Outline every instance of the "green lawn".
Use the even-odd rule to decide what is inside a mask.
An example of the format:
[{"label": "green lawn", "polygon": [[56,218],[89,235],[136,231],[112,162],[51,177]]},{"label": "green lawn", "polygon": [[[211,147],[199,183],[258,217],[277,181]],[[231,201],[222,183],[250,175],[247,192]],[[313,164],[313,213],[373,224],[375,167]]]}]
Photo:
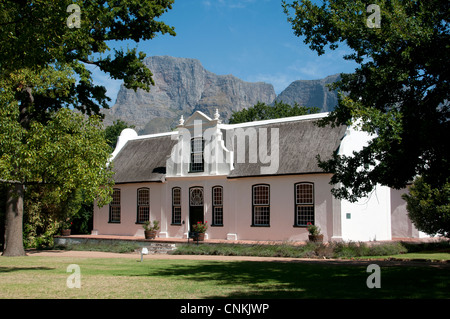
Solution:
[{"label": "green lawn", "polygon": [[[450,267],[437,263],[433,266],[391,266],[381,267],[381,288],[368,289],[365,282],[370,274],[366,272],[366,266],[338,265],[331,263],[316,264],[293,262],[205,261],[183,260],[158,260],[146,259],[142,263],[133,258],[99,259],[56,257],[29,256],[27,257],[0,257],[0,298],[165,298],[169,299],[226,298],[418,298],[450,298]],[[66,271],[68,264],[78,264],[81,270],[81,288],[68,288],[65,283],[69,275]]]}]

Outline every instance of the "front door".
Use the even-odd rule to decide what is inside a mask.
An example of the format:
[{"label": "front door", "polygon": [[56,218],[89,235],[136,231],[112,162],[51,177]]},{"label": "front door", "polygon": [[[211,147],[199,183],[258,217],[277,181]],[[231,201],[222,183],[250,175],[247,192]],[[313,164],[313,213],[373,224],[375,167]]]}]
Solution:
[{"label": "front door", "polygon": [[203,188],[201,187],[194,187],[190,188],[190,198],[189,219],[189,223],[190,227],[189,231],[193,231],[193,225],[197,224],[199,222],[204,222],[204,211],[203,204],[204,206],[203,193]]}]

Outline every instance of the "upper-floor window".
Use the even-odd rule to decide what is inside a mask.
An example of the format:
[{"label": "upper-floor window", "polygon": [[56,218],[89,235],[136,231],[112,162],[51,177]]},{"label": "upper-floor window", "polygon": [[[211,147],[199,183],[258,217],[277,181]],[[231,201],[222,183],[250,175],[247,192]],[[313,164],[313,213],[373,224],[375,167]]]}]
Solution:
[{"label": "upper-floor window", "polygon": [[189,172],[203,172],[204,170],[204,140],[201,136],[196,138],[192,138],[191,141],[191,156]]},{"label": "upper-floor window", "polygon": [[252,226],[270,226],[270,185],[254,185],[252,188]]},{"label": "upper-floor window", "polygon": [[112,200],[109,206],[109,222],[112,223],[120,223],[121,217],[121,193],[120,189],[119,189],[114,188],[113,191],[112,196]]},{"label": "upper-floor window", "polygon": [[295,186],[295,226],[307,226],[308,223],[314,224],[315,219],[314,216],[314,183],[296,183]]},{"label": "upper-floor window", "polygon": [[143,223],[149,220],[150,220],[150,189],[148,188],[141,188],[137,190],[137,223]]}]

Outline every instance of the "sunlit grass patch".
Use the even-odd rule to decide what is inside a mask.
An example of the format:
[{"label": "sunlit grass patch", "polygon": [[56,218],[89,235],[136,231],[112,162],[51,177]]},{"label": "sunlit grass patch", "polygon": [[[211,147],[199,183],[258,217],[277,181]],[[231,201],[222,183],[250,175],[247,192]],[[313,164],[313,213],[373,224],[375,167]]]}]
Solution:
[{"label": "sunlit grass patch", "polygon": [[[348,265],[328,263],[221,261],[145,259],[142,263],[132,258],[80,258],[31,256],[27,257],[0,257],[0,298],[57,298],[140,299],[145,298],[160,299],[249,298],[388,298],[450,298],[450,273],[447,268],[421,266],[417,267],[395,266],[381,267],[381,289],[369,289],[365,283],[369,275],[364,265]],[[71,274],[66,271],[69,264],[76,264],[80,267],[81,281],[81,288],[68,288],[66,284],[67,279]]]}]

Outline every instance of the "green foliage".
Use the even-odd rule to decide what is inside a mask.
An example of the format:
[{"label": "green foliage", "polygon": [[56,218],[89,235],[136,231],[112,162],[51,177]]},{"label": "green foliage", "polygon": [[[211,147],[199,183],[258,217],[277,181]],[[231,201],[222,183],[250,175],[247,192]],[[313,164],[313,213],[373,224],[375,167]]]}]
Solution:
[{"label": "green foliage", "polygon": [[[86,196],[93,201],[97,196],[102,204],[109,199],[110,190],[102,186],[112,186],[111,177],[113,173],[107,164],[110,149],[106,143],[100,119],[96,116],[92,116],[86,119],[81,115],[67,109],[62,109],[53,115],[49,121],[44,125],[38,122],[32,122],[28,130],[23,129],[19,124],[5,117],[0,118],[2,124],[6,122],[5,126],[0,126],[2,137],[1,142],[10,139],[16,139],[6,143],[12,146],[3,148],[0,154],[0,175],[2,179],[23,181],[30,183],[36,183],[53,184],[60,197],[64,199],[74,190],[81,187],[86,191]],[[17,140],[15,135],[20,135],[21,139]],[[7,130],[9,124],[13,130]]]},{"label": "green foliage", "polygon": [[170,254],[179,255],[213,255],[236,256],[284,257],[297,258],[345,258],[375,256],[385,256],[405,253],[407,250],[402,243],[382,243],[369,245],[361,242],[335,243],[308,243],[304,245],[278,244],[265,245],[261,244],[250,245],[226,244],[177,245],[177,249]]},{"label": "green foliage", "polygon": [[99,251],[103,252],[122,253],[131,253],[140,248],[139,244],[130,242],[131,243],[123,242],[118,242],[114,243],[89,243],[71,244],[60,247],[55,248],[60,249],[78,251]]},{"label": "green foliage", "polygon": [[234,124],[254,121],[272,119],[294,116],[296,116],[316,113],[320,110],[314,107],[310,108],[304,106],[300,106],[296,103],[292,106],[281,101],[276,101],[273,106],[260,102],[250,108],[239,111],[233,112],[229,121],[230,124]]},{"label": "green foliage", "polygon": [[30,248],[44,248],[53,247],[53,236],[58,235],[63,228],[72,230],[72,234],[82,234],[90,233],[93,213],[93,205],[92,200],[87,200],[85,196],[85,191],[78,189],[74,190],[64,198],[60,194],[59,189],[53,185],[36,184],[28,187],[25,195],[24,212],[24,239],[25,247]]},{"label": "green foliage", "polygon": [[[153,83],[151,71],[143,64],[145,54],[133,48],[115,50],[113,55],[103,55],[109,51],[108,42],[127,39],[135,41],[153,39],[158,33],[175,35],[174,29],[158,19],[171,7],[173,0],[148,1],[134,0],[108,1],[100,0],[88,1],[76,0],[22,0],[20,1],[0,1],[0,181],[18,185],[17,189],[23,189],[22,185],[43,184],[52,184],[52,191],[60,197],[58,203],[65,203],[74,191],[82,188],[86,200],[92,201],[97,197],[100,207],[109,201],[112,183],[112,167],[107,165],[111,148],[106,144],[99,116],[101,107],[108,108],[105,87],[94,85],[91,74],[85,65],[92,65],[107,73],[114,79],[122,79],[126,88],[149,90]],[[25,254],[20,244],[22,235],[21,223],[9,223],[16,225],[13,230],[5,233],[12,244],[6,246],[9,256]],[[72,29],[67,23],[71,13],[66,10],[72,4],[79,8],[80,26]],[[11,221],[21,220],[22,207],[11,207],[6,215]],[[87,118],[68,109],[76,109],[87,115]],[[54,219],[42,223],[49,225],[54,223]],[[32,211],[37,214],[42,208],[37,207]],[[23,206],[19,200],[17,206]]]},{"label": "green foliage", "polygon": [[[0,117],[0,123],[7,123],[0,127],[6,146],[0,152],[0,176],[6,180],[21,180],[28,184],[25,203],[24,236],[26,247],[47,247],[53,245],[53,237],[59,230],[64,222],[69,222],[75,213],[89,213],[89,208],[92,217],[92,203],[97,197],[99,205],[103,205],[109,201],[113,183],[112,176],[113,172],[108,164],[108,159],[110,155],[110,148],[105,141],[103,129],[99,118],[95,116],[86,118],[67,109],[61,109],[50,117],[45,126],[38,122],[32,122],[28,130],[23,129],[17,122],[12,122],[6,117]],[[83,225],[88,215],[77,224],[77,228],[86,232],[88,225]],[[14,134],[21,135],[21,140],[7,141],[7,137],[14,138]],[[78,197],[82,189],[83,195],[83,201]]]},{"label": "green foliage", "polygon": [[193,231],[196,232],[201,233],[205,233],[208,227],[207,222],[206,220],[204,223],[203,223],[199,221],[196,225],[195,223],[193,226]]},{"label": "green foliage", "polygon": [[[60,108],[71,107],[90,115],[99,113],[100,107],[107,107],[106,88],[93,85],[90,71],[86,69],[85,64],[95,65],[115,79],[123,79],[127,88],[148,90],[153,83],[151,71],[143,64],[145,54],[134,49],[116,50],[113,55],[103,56],[109,49],[107,41],[131,39],[135,41],[153,39],[158,33],[176,35],[173,29],[157,19],[171,7],[173,0],[151,1],[124,0],[120,1],[74,1],[26,0],[15,2],[9,1],[0,3],[0,39],[2,44],[0,49],[0,178],[4,181],[17,181],[23,183],[50,183],[58,185],[63,197],[76,188],[83,187],[91,200],[99,193],[105,196],[108,187],[98,190],[99,185],[111,185],[106,180],[111,171],[105,166],[110,152],[105,146],[103,134],[99,134],[100,118],[91,116],[87,119]],[[81,28],[69,28],[66,22],[70,14],[67,10],[68,5],[74,3],[81,8]]]},{"label": "green foliage", "polygon": [[[42,0],[14,1],[1,1],[0,6],[0,38],[2,42],[0,49],[0,74],[6,77],[21,70],[37,74],[45,70],[52,73],[59,68],[70,70],[78,75],[81,80],[77,83],[70,77],[61,86],[66,94],[62,94],[56,81],[49,79],[55,87],[42,92],[41,99],[36,98],[35,103],[46,109],[45,102],[50,102],[56,107],[68,104],[88,113],[99,111],[99,105],[107,108],[105,91],[103,87],[93,85],[90,72],[86,69],[85,64],[95,65],[115,79],[123,79],[126,87],[135,89],[140,88],[148,90],[153,83],[151,71],[143,64],[145,54],[134,49],[116,50],[113,55],[102,55],[109,50],[108,41],[129,39],[135,41],[153,39],[158,33],[175,35],[173,28],[158,20],[164,12],[172,8],[173,0],[151,1],[126,0],[116,1],[80,1],[64,0],[60,1]],[[66,23],[70,14],[66,10],[71,3],[80,7],[80,28],[69,28]],[[54,96],[48,99],[49,91],[53,91]],[[15,82],[13,87],[19,87],[19,83]],[[68,80],[71,84],[67,85]]]},{"label": "green foliage", "polygon": [[324,170],[333,173],[332,184],[340,183],[341,187],[333,190],[335,196],[353,201],[369,194],[378,183],[398,189],[402,188],[418,174],[434,188],[442,188],[449,176],[450,141],[448,137],[450,96],[449,65],[445,58],[450,55],[449,13],[450,4],[447,0],[424,1],[374,1],[380,8],[381,28],[369,28],[366,22],[370,15],[367,11],[368,1],[351,1],[327,0],[318,5],[308,0],[288,2],[283,0],[283,6],[296,36],[303,37],[305,43],[320,55],[325,53],[327,49],[334,50],[344,42],[352,51],[343,57],[360,64],[353,74],[341,74],[341,80],[333,84],[332,88],[341,92],[338,106],[321,125],[348,125],[357,123],[359,129],[373,134],[374,138],[367,147],[351,156],[335,156],[329,160],[319,159],[320,165]]},{"label": "green foliage", "polygon": [[337,258],[351,258],[355,257],[378,256],[385,256],[401,254],[408,252],[402,243],[393,243],[373,244],[369,245],[365,243],[361,242],[349,242],[347,243],[338,243],[334,244],[333,255]]},{"label": "green foliage", "polygon": [[309,235],[316,236],[320,235],[320,231],[321,231],[319,227],[316,225],[311,224],[313,223],[308,222],[307,224],[307,228]]},{"label": "green foliage", "polygon": [[155,231],[159,230],[159,221],[154,219],[152,224],[150,221],[146,221],[143,225],[144,230],[147,231]]},{"label": "green foliage", "polygon": [[113,124],[105,128],[105,133],[106,139],[111,148],[114,150],[116,146],[118,138],[123,130],[127,128],[134,128],[134,125],[130,125],[123,121],[119,119],[114,121]]},{"label": "green foliage", "polygon": [[434,188],[430,185],[426,183],[422,177],[417,177],[409,190],[409,194],[404,194],[403,197],[407,203],[408,216],[419,230],[431,235],[441,235],[446,237],[450,237],[450,181],[448,180],[442,188]]}]

